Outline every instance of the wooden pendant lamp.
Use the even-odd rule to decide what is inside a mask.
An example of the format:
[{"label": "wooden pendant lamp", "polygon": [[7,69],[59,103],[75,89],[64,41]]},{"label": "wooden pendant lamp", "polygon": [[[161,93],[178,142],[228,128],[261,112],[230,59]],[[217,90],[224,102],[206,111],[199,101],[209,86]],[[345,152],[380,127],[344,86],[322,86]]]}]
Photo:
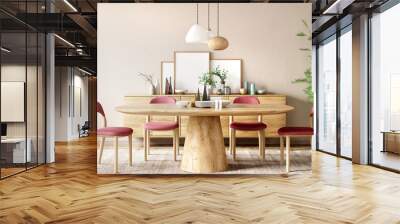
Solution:
[{"label": "wooden pendant lamp", "polygon": [[208,41],[208,46],[210,50],[214,50],[216,51],[220,50],[224,50],[229,47],[229,43],[227,39],[221,36],[220,37],[219,28],[219,1],[217,4],[217,36],[216,36],[212,38]]}]

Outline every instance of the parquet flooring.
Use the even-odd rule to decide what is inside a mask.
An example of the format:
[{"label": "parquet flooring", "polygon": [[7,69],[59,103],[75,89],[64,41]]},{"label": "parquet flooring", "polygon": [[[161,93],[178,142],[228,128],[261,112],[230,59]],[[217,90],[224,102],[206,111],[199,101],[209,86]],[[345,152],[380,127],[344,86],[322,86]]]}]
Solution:
[{"label": "parquet flooring", "polygon": [[313,151],[313,172],[306,174],[294,174],[288,177],[278,176],[162,176],[100,176],[96,174],[96,142],[92,137],[81,141],[57,145],[57,163],[40,167],[22,174],[0,181],[0,223],[152,223],[375,223],[400,223],[400,175],[372,167],[353,165],[348,161]]}]

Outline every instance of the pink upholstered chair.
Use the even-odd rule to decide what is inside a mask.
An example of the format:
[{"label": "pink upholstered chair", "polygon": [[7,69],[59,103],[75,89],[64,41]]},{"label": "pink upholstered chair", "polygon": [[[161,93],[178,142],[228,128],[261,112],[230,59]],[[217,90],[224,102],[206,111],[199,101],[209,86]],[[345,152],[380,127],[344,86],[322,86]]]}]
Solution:
[{"label": "pink upholstered chair", "polygon": [[314,132],[314,131],[312,127],[313,113],[314,115],[313,109],[309,114],[311,127],[283,127],[279,129],[278,130],[278,134],[280,137],[280,151],[281,163],[283,162],[284,158],[284,138],[286,138],[286,173],[290,173],[290,143],[291,137],[310,137],[311,140]]},{"label": "pink upholstered chair", "polygon": [[[147,161],[150,150],[150,131],[173,131],[173,141],[174,159],[176,162],[177,158],[177,151],[179,148],[179,127],[178,118],[176,115],[175,120],[176,121],[171,122],[165,121],[151,121],[150,115],[146,117],[146,122],[144,126],[144,157],[145,161]],[[175,104],[176,102],[175,98],[167,96],[159,96],[151,99],[150,104]]]},{"label": "pink upholstered chair", "polygon": [[132,166],[132,135],[133,131],[131,128],[123,127],[107,127],[107,120],[102,106],[98,101],[97,103],[97,113],[101,114],[104,120],[104,127],[102,128],[97,129],[97,137],[101,137],[100,148],[100,152],[98,160],[98,164],[101,164],[101,160],[103,152],[105,140],[106,137],[113,137],[115,142],[115,154],[114,169],[114,173],[118,173],[118,139],[121,137],[128,137],[129,162],[129,166]]},{"label": "pink upholstered chair", "polygon": [[[230,153],[233,154],[233,159],[236,160],[236,130],[243,131],[257,131],[259,138],[259,154],[261,159],[264,160],[265,158],[265,130],[268,126],[262,122],[262,116],[259,114],[257,122],[235,122],[232,115],[229,117],[230,127]],[[258,98],[253,96],[241,96],[233,99],[233,104],[260,104]]]}]

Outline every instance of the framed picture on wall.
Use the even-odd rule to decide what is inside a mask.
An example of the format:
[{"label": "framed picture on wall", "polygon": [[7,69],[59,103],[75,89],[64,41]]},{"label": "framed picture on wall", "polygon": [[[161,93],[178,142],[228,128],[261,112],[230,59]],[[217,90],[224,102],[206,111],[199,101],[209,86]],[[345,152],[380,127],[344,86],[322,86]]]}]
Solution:
[{"label": "framed picture on wall", "polygon": [[234,93],[239,93],[241,87],[242,81],[242,60],[240,59],[212,59],[210,62],[211,66],[212,71],[213,70],[218,67],[222,70],[226,70],[227,72],[227,78],[225,81],[225,85],[230,87],[233,94]]},{"label": "framed picture on wall", "polygon": [[160,93],[162,94],[166,94],[166,79],[167,81],[172,83],[168,83],[172,86],[172,95],[175,91],[175,83],[174,66],[175,66],[173,61],[162,61],[161,64],[161,76],[160,81],[161,79],[160,88]]},{"label": "framed picture on wall", "polygon": [[186,90],[190,93],[196,93],[198,88],[200,88],[199,81],[199,76],[205,72],[209,72],[210,66],[210,52],[206,51],[176,51],[174,55],[175,71],[175,89]]}]

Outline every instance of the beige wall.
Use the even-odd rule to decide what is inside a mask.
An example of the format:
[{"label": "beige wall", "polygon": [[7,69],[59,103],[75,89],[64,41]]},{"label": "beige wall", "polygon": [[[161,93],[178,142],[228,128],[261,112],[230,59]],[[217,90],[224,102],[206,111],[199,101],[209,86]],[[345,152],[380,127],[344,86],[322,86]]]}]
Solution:
[{"label": "beige wall", "polygon": [[[142,95],[146,93],[147,87],[142,79],[135,75],[140,72],[149,73],[160,76],[160,61],[173,60],[174,51],[201,51],[208,50],[206,45],[185,43],[185,35],[190,26],[195,22],[195,4],[105,4],[98,4],[98,99],[103,105],[108,118],[109,125],[122,125],[122,116],[114,111],[115,106],[122,104],[124,95]],[[304,53],[300,52],[299,48],[307,47],[311,48],[311,42],[297,37],[295,33],[305,30],[302,20],[308,21],[311,25],[311,4],[268,4],[264,3],[238,4],[227,3],[220,6],[220,33],[230,41],[229,49],[219,52],[212,52],[211,57],[219,59],[239,58],[243,60],[243,78],[251,82],[255,82],[259,88],[266,88],[269,92],[288,95],[288,104],[296,107],[295,111],[290,113],[288,119],[289,125],[308,125],[308,120],[307,114],[311,106],[303,92],[303,85],[291,84],[294,79],[303,77],[303,73],[310,63]],[[207,27],[207,4],[200,4],[200,24]],[[216,4],[211,5],[211,29],[216,28]]]}]

